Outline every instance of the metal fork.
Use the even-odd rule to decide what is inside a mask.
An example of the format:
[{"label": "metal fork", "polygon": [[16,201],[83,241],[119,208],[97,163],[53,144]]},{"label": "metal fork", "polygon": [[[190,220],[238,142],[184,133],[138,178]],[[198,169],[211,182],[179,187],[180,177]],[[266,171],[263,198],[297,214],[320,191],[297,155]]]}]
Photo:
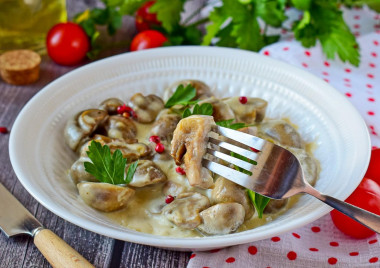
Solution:
[{"label": "metal fork", "polygon": [[[253,191],[270,198],[277,199],[287,198],[299,193],[305,193],[309,194],[376,232],[380,234],[380,216],[354,206],[330,196],[321,193],[310,185],[305,179],[303,173],[300,163],[294,154],[287,150],[275,144],[255,136],[238,131],[223,127],[215,126],[212,131],[208,141],[207,153],[202,160],[202,165],[209,170]],[[238,154],[256,162],[256,165],[232,156],[231,152]],[[232,164],[245,170],[252,175],[246,174],[228,166],[228,164]],[[241,143],[243,147],[235,146],[236,142]],[[229,140],[237,141],[232,143],[224,141]],[[253,147],[257,152],[248,149]],[[223,160],[218,162],[217,158]],[[248,146],[247,149],[241,148]],[[227,162],[227,165],[222,164]],[[211,155],[214,157],[207,157]]]}]

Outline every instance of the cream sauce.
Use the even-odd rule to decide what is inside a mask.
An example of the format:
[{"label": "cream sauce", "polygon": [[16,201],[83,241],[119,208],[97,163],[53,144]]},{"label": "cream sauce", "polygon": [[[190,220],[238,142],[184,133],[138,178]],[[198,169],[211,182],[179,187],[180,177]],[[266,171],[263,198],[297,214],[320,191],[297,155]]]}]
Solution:
[{"label": "cream sauce", "polygon": [[[155,185],[147,186],[140,188],[134,188],[136,192],[133,198],[128,202],[128,206],[121,210],[104,214],[120,225],[140,232],[158,235],[176,237],[201,237],[204,235],[196,230],[187,230],[179,227],[167,220],[165,216],[159,213],[165,204],[165,196],[162,192],[163,182]],[[186,177],[178,174],[175,170],[176,166],[174,161],[170,156],[169,160],[155,160],[156,163],[166,175],[169,180],[182,185],[186,192],[198,192],[210,198],[211,196],[211,189],[206,190],[190,186]],[[259,219],[256,211],[251,219],[247,220],[239,227],[238,232],[252,229],[265,224],[273,220],[287,210],[296,203],[299,198],[299,196],[291,197],[287,205],[275,214],[264,214],[262,219]],[[149,144],[149,133],[153,124],[144,124],[136,123],[137,129],[137,137],[139,142]],[[307,151],[314,147],[310,144],[306,144]],[[166,145],[165,151],[170,153],[170,148]]]}]

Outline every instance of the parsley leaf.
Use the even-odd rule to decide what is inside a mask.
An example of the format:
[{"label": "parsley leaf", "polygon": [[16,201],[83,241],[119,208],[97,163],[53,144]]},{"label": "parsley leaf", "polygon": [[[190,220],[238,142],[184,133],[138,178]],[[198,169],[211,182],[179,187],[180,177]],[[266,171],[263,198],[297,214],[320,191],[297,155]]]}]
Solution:
[{"label": "parsley leaf", "polygon": [[256,7],[257,11],[257,15],[267,24],[274,27],[281,27],[282,24],[287,18],[284,11],[285,9],[285,5],[284,1],[279,0],[275,1],[270,1],[260,0],[262,1],[257,1]]},{"label": "parsley leaf", "polygon": [[196,103],[196,101],[191,101],[196,95],[196,89],[192,86],[190,84],[185,87],[181,84],[177,88],[173,95],[169,98],[165,105],[165,108],[169,108],[174,106],[177,105],[190,105]]},{"label": "parsley leaf", "polygon": [[126,176],[125,180],[125,184],[129,184],[132,180],[134,174],[138,165],[138,161],[137,161],[133,162],[133,163],[129,165]]},{"label": "parsley leaf", "polygon": [[210,115],[210,117],[213,113],[213,106],[209,103],[204,103],[200,105],[196,104],[193,109],[193,112],[191,112],[189,108],[185,109],[182,115],[183,118],[185,118],[192,115]]},{"label": "parsley leaf", "polygon": [[[148,1],[146,0],[122,0],[120,4],[120,12],[123,14],[128,15],[132,15],[146,2]],[[112,1],[107,1],[110,2]]]},{"label": "parsley leaf", "polygon": [[183,10],[183,5],[184,7],[185,0],[156,0],[149,10],[152,13],[157,13],[157,19],[161,22],[164,29],[168,32],[172,32],[179,23],[180,21],[180,15]]},{"label": "parsley leaf", "polygon": [[304,9],[309,8],[305,10],[303,18],[294,23],[293,30],[296,38],[303,46],[308,47],[314,46],[317,40],[321,41],[322,48],[327,57],[328,58],[333,59],[337,54],[342,61],[348,61],[353,65],[358,66],[360,61],[359,57],[360,57],[357,43],[355,37],[351,32],[349,28],[345,23],[343,19],[342,12],[339,8],[336,1],[308,1],[308,3],[301,4],[301,2],[293,0],[292,2],[297,8]]},{"label": "parsley leaf", "polygon": [[126,163],[127,159],[123,158],[122,152],[118,149],[111,155],[110,148],[106,145],[102,146],[99,142],[92,141],[86,153],[92,162],[84,162],[85,171],[95,176],[95,178],[102,182],[113,184],[115,185],[120,184],[127,184],[131,181],[137,166],[137,162],[133,162],[128,169],[126,177],[124,176]]},{"label": "parsley leaf", "polygon": [[231,123],[235,120],[233,119],[229,119],[231,120],[225,120],[216,122],[216,125],[223,127],[229,128],[235,130],[246,127],[245,123]]},{"label": "parsley leaf", "polygon": [[270,198],[266,197],[255,192],[251,190],[247,189],[247,192],[249,197],[255,208],[258,213],[258,217],[261,218],[262,218],[264,209],[266,207],[270,200]]}]

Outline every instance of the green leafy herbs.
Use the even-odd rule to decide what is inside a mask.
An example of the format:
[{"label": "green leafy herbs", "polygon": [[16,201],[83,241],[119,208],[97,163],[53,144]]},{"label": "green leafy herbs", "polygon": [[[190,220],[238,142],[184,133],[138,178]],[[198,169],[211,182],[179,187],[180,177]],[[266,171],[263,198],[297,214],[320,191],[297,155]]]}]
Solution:
[{"label": "green leafy herbs", "polygon": [[[317,41],[320,41],[323,51],[327,57],[332,59],[337,56],[343,61],[347,61],[356,66],[359,65],[360,59],[359,48],[354,35],[353,35],[343,19],[341,10],[339,8],[340,4],[344,4],[349,6],[356,1],[326,0],[293,0],[289,1],[281,0],[223,0],[222,4],[214,8],[209,17],[210,22],[206,27],[206,33],[202,41],[202,45],[207,45],[214,44],[220,46],[235,47],[255,51],[259,51],[263,46],[279,41],[279,35],[267,35],[268,26],[276,28],[282,28],[284,22],[287,18],[285,14],[285,8],[291,6],[303,12],[303,16],[298,20],[294,22],[292,29],[296,38],[305,47],[311,47],[316,45]],[[262,30],[258,22],[260,18],[265,24]],[[371,6],[373,0],[360,1]]]},{"label": "green leafy herbs", "polygon": [[246,124],[244,123],[233,123],[234,119],[228,119],[230,120],[225,120],[216,122],[216,125],[223,127],[229,128],[235,130],[246,127]]},{"label": "green leafy herbs", "polygon": [[270,200],[270,198],[266,197],[255,192],[251,190],[247,189],[247,192],[249,197],[255,208],[258,213],[258,217],[261,218],[262,218],[265,207],[266,207]]},{"label": "green leafy herbs", "polygon": [[181,105],[185,106],[194,104],[197,102],[192,100],[196,95],[196,89],[192,86],[190,84],[185,87],[181,83],[177,88],[173,95],[169,98],[165,105],[165,108],[170,108],[176,105]]},{"label": "green leafy herbs", "polygon": [[86,153],[92,162],[84,162],[85,171],[93,175],[97,179],[102,182],[113,184],[115,185],[120,184],[129,184],[131,181],[137,167],[138,163],[137,161],[130,165],[125,176],[126,163],[127,159],[124,158],[120,150],[118,149],[111,155],[110,148],[106,145],[102,146],[99,142],[92,141]]},{"label": "green leafy herbs", "polygon": [[[163,45],[213,45],[231,47],[236,47],[247,50],[258,51],[265,46],[278,41],[281,35],[269,35],[267,31],[270,27],[289,31],[293,31],[295,37],[303,46],[308,48],[316,45],[318,40],[326,56],[331,59],[337,56],[343,61],[347,61],[356,66],[360,63],[359,48],[355,38],[343,18],[340,6],[353,7],[361,7],[365,4],[379,13],[380,5],[377,0],[244,0],[203,1],[195,11],[186,17],[182,17],[185,5],[188,0],[155,0],[149,11],[157,14],[157,19],[162,24],[151,27],[163,33],[169,40]],[[121,19],[123,15],[133,15],[148,0],[102,0],[105,8],[95,8],[82,12],[74,17],[74,21],[84,28],[91,41],[91,49],[88,56],[93,59],[100,51],[106,48],[100,40],[100,33],[97,26],[106,26],[109,34],[114,34],[121,25]],[[301,17],[292,23],[292,30],[283,26],[287,18],[285,10],[290,7],[294,8],[303,13]],[[212,10],[208,17],[199,18],[202,10],[207,6],[211,6]],[[205,34],[201,31],[199,26],[206,26]],[[119,43],[119,46],[127,47],[129,43]],[[115,47],[114,43],[107,47]]]},{"label": "green leafy herbs", "polygon": [[165,30],[169,33],[173,32],[173,31],[179,24],[181,18],[180,16],[183,11],[183,7],[185,2],[187,1],[183,0],[156,0],[154,4],[152,6],[149,11],[157,14],[157,19],[162,22],[162,25]]},{"label": "green leafy herbs", "polygon": [[88,11],[88,9],[81,13],[77,14],[74,18],[74,22],[78,23],[84,30],[89,37],[91,44],[91,49],[87,55],[91,60],[97,57],[98,53],[102,50],[104,45],[99,42],[100,32],[97,28],[98,25],[106,26],[109,35],[113,35],[116,33],[117,29],[121,27],[122,23],[122,15],[117,5],[122,1],[104,1],[107,7],[103,8],[94,8]]},{"label": "green leafy herbs", "polygon": [[[173,95],[168,100],[165,105],[166,108],[170,108],[177,105],[181,105],[182,107],[178,109],[173,109],[173,111],[182,115],[182,119],[192,115],[213,115],[213,106],[209,103],[197,104],[198,100],[193,100],[196,95],[196,89],[190,84],[185,87],[185,86],[181,84],[177,88]],[[190,107],[191,105],[195,105],[194,106],[191,111]]]},{"label": "green leafy herbs", "polygon": [[206,28],[207,32],[202,42],[203,45],[209,45],[216,36],[218,40],[215,45],[226,45],[232,47],[237,47],[249,50],[258,51],[264,46],[276,40],[277,37],[274,38],[267,35],[265,30],[262,34],[258,19],[260,18],[268,25],[276,27],[280,27],[286,18],[284,11],[285,9],[284,1],[279,0],[269,1],[265,0],[251,1],[223,0],[223,5],[214,8],[209,17],[211,22]]},{"label": "green leafy herbs", "polygon": [[193,109],[192,113],[191,110],[188,108],[185,109],[182,115],[182,118],[185,118],[192,115],[207,115],[211,116],[213,113],[213,106],[209,103],[204,103],[200,105],[196,104],[193,108]]},{"label": "green leafy herbs", "polygon": [[360,60],[359,47],[354,35],[353,35],[343,19],[342,11],[338,7],[337,0],[333,1],[311,0],[303,2],[293,0],[294,7],[304,10],[304,16],[299,20],[295,22],[292,28],[296,39],[305,47],[310,47],[315,45],[317,40],[320,41],[323,51],[326,54],[327,58],[333,59],[337,54],[342,61],[347,61],[358,67]]}]

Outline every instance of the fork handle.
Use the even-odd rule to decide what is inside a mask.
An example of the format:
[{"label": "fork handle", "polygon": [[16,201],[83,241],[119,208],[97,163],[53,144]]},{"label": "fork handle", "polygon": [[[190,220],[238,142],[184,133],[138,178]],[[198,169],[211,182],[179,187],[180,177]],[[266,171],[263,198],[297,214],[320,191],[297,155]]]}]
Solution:
[{"label": "fork handle", "polygon": [[313,196],[332,207],[358,222],[372,230],[380,234],[380,216],[347,203],[330,196],[322,194],[311,186],[307,186],[304,191],[304,192],[309,194]]}]

